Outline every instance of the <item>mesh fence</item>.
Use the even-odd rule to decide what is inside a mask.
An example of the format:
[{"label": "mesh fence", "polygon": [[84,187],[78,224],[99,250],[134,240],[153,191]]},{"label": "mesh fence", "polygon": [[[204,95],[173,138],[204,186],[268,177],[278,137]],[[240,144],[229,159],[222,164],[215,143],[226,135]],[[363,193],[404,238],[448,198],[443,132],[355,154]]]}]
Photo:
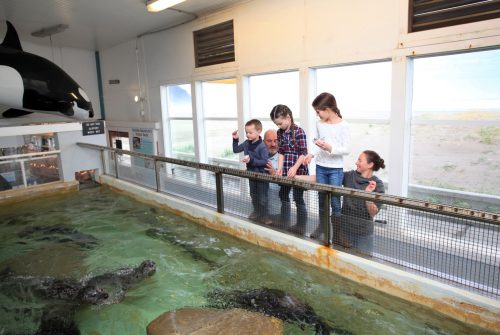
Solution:
[{"label": "mesh fence", "polygon": [[160,191],[168,194],[174,195],[193,202],[217,209],[217,198],[215,178],[215,173],[210,171],[202,170],[176,164],[167,163],[163,165],[159,174],[159,179],[160,183],[159,188]]},{"label": "mesh fence", "polygon": [[[152,160],[153,169],[148,169],[145,162],[129,157],[130,166],[125,158],[104,156],[108,162],[105,173],[115,175],[118,170],[118,177],[212,208],[221,212],[247,219],[251,223],[258,224],[354,254],[428,276],[500,300],[500,227],[498,215],[442,205],[426,203],[418,200],[382,195],[376,195],[348,189],[308,183],[227,168],[154,156],[148,157],[141,154],[139,158]],[[341,202],[340,214],[332,215],[332,208],[335,201]],[[85,145],[95,149],[104,147]],[[134,166],[139,161],[140,169]]]}]

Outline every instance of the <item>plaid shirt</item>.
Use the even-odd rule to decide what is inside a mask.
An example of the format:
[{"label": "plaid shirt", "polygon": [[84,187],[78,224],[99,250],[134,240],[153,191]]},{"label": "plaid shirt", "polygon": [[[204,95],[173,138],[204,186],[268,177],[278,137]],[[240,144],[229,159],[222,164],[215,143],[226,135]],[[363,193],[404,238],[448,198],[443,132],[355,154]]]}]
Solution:
[{"label": "plaid shirt", "polygon": [[[278,153],[284,155],[283,168],[283,176],[287,175],[288,171],[297,161],[299,156],[303,155],[306,156],[308,152],[307,151],[307,144],[306,135],[303,129],[294,124],[293,123],[288,131],[278,130]],[[308,169],[306,165],[301,165],[298,169],[296,175],[308,175]],[[292,132],[294,135],[292,139]]]}]

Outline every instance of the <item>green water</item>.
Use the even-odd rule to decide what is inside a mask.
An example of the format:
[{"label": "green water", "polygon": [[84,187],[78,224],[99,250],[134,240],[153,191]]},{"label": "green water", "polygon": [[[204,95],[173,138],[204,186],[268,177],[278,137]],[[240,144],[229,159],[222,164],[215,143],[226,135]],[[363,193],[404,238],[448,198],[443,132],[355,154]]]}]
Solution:
[{"label": "green water", "polygon": [[[29,201],[14,206],[0,207],[0,271],[7,268],[16,273],[26,275],[80,278],[104,273],[126,266],[135,266],[145,259],[153,259],[157,264],[157,272],[129,291],[124,300],[117,304],[79,307],[74,318],[83,335],[144,334],[147,324],[164,312],[183,307],[201,307],[207,303],[206,294],[214,289],[245,290],[263,287],[282,289],[307,303],[332,326],[358,334],[489,334],[426,309],[388,296],[321,270],[226,235],[204,228],[157,208],[142,203],[123,195],[102,187],[83,190],[74,194]],[[0,334],[35,332],[42,305],[32,302],[19,302],[0,292]],[[52,241],[41,235],[33,235],[38,241],[22,236],[28,227],[51,226],[56,224],[69,225],[85,235],[97,238],[89,246],[66,241]],[[315,334],[311,326],[303,328],[288,322],[285,326],[285,334]],[[146,232],[152,227],[162,231],[168,238],[163,240],[150,237]]]}]

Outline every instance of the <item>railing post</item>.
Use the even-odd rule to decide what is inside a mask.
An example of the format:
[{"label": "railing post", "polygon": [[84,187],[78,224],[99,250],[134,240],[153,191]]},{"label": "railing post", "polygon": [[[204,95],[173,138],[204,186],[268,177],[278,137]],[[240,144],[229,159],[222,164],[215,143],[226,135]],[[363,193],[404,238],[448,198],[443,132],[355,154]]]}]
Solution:
[{"label": "railing post", "polygon": [[217,204],[217,211],[222,214],[224,213],[224,205],[223,186],[223,181],[222,174],[221,172],[216,172],[215,174],[216,180],[216,184]]},{"label": "railing post", "polygon": [[100,155],[102,166],[102,174],[105,175],[106,175],[106,164],[104,155],[104,151],[102,148],[100,151]]},{"label": "railing post", "polygon": [[320,223],[322,226],[322,230],[324,234],[325,238],[324,244],[327,245],[331,245],[330,241],[332,240],[330,225],[330,210],[331,198],[332,196],[330,192],[322,192],[323,202],[323,207],[321,212],[322,214],[320,218]]},{"label": "railing post", "polygon": [[156,191],[159,192],[160,192],[160,161],[159,161],[155,159],[154,160],[155,173],[156,181]]},{"label": "railing post", "polygon": [[114,156],[115,168],[115,176],[118,180],[119,177],[118,176],[118,157],[116,153],[117,152],[114,152]]},{"label": "railing post", "polygon": [[27,187],[28,186],[27,183],[26,173],[24,164],[24,160],[20,160],[19,163],[21,168],[22,174],[22,176],[24,187]]}]

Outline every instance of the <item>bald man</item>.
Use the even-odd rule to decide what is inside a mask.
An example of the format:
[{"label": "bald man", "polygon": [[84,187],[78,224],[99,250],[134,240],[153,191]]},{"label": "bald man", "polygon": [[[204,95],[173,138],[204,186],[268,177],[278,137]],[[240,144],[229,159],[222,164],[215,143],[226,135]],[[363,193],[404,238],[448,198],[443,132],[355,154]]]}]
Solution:
[{"label": "bald man", "polygon": [[276,170],[278,166],[278,148],[277,131],[273,129],[265,131],[264,138],[264,142],[267,147],[269,155],[268,162],[265,169],[270,175],[276,175]]}]

